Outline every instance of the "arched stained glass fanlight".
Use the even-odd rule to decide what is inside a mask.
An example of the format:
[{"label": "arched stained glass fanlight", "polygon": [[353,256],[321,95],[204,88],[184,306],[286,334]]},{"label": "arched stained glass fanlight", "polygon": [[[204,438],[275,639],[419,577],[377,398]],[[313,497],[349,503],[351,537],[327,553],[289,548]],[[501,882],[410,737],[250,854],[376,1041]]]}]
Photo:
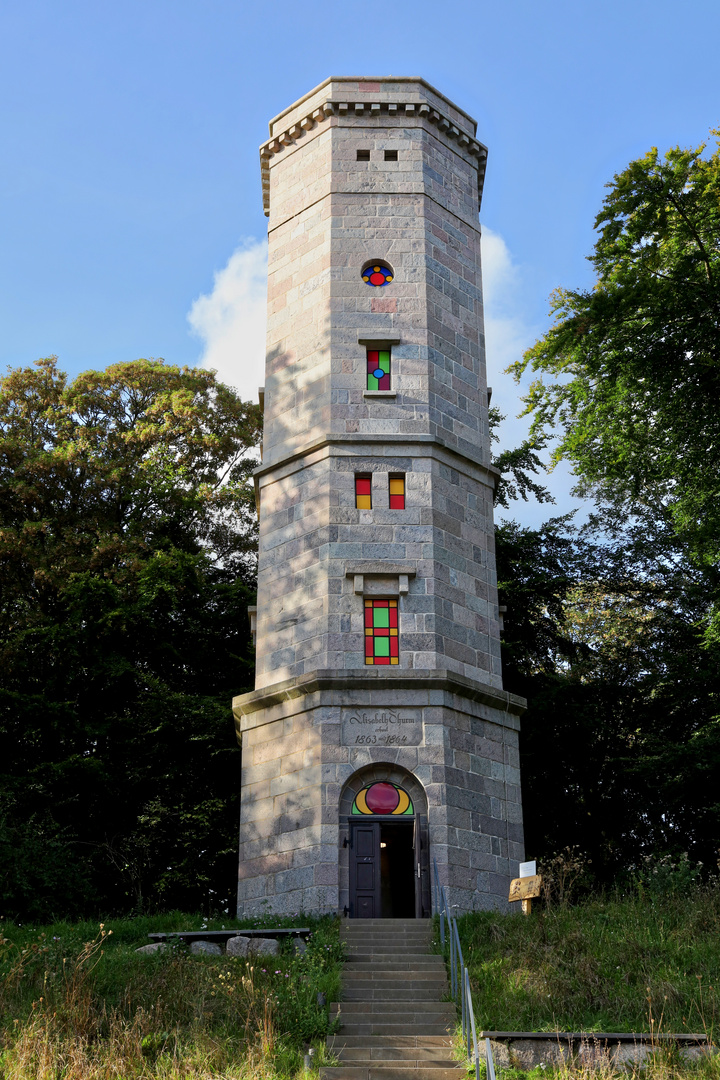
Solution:
[{"label": "arched stained glass fanlight", "polygon": [[352,807],[352,814],[363,815],[410,815],[414,814],[413,804],[407,792],[399,786],[392,783],[382,781],[368,785],[357,794]]}]

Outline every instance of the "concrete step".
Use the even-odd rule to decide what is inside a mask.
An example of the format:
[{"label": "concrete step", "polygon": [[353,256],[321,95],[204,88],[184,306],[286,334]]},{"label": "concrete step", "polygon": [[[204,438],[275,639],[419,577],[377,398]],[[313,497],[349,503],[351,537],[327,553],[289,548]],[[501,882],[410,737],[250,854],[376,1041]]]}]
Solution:
[{"label": "concrete step", "polygon": [[427,989],[409,988],[404,987],[398,988],[380,988],[371,984],[367,987],[359,987],[353,986],[343,987],[341,998],[343,1003],[357,1001],[405,1002],[410,1003],[414,1001],[437,1002],[442,995],[435,986]]},{"label": "concrete step", "polygon": [[421,984],[427,987],[432,986],[447,986],[448,982],[446,972],[432,968],[416,971],[408,970],[400,973],[393,967],[386,970],[377,969],[371,972],[360,969],[357,964],[353,969],[345,968],[342,977],[344,985],[368,984],[375,983],[390,987],[395,986],[400,987],[417,984]]},{"label": "concrete step", "polygon": [[409,930],[419,927],[433,927],[432,919],[344,919],[342,923],[342,930],[346,929],[353,930],[357,927],[377,927],[382,930],[401,930],[405,927]]},{"label": "concrete step", "polygon": [[455,1069],[459,1063],[446,1055],[441,1059],[424,1057],[418,1058],[398,1058],[394,1057],[378,1058],[340,1058],[341,1067],[364,1068],[390,1068],[395,1067],[403,1069],[441,1069],[446,1068]]},{"label": "concrete step", "polygon": [[345,1047],[334,1052],[339,1060],[345,1062],[365,1062],[386,1060],[391,1061],[418,1061],[422,1060],[436,1062],[440,1061],[449,1065],[456,1065],[455,1061],[450,1054],[450,1048],[446,1046],[438,1047],[401,1047],[393,1046],[371,1047],[365,1045],[354,1047]]},{"label": "concrete step", "polygon": [[412,972],[445,972],[445,965],[441,962],[436,964],[430,956],[424,960],[416,959],[410,961],[394,958],[389,961],[360,956],[348,958],[348,964],[354,972],[361,972],[384,971],[401,973]]},{"label": "concrete step", "polygon": [[351,933],[340,933],[340,940],[346,942],[355,942],[364,939],[372,941],[385,942],[395,941],[398,942],[433,942],[433,934],[423,932],[419,933],[390,931],[387,933],[381,930],[358,930]]},{"label": "concrete step", "polygon": [[400,1017],[396,1015],[382,1018],[371,1015],[357,1016],[352,1018],[340,1017],[339,1033],[349,1035],[394,1035],[399,1036],[417,1034],[444,1035],[456,1030],[456,1019],[431,1018],[418,1014]]},{"label": "concrete step", "polygon": [[437,953],[431,953],[429,945],[405,945],[401,942],[396,941],[383,945],[378,945],[374,942],[368,942],[358,941],[348,946],[348,953],[354,956],[363,953],[375,953],[379,956],[387,955],[392,956],[406,955],[413,956],[436,956],[438,960],[444,959]]},{"label": "concrete step", "polygon": [[411,1073],[418,1080],[458,1080],[458,1077],[466,1075],[466,1069],[460,1065],[449,1067],[432,1068],[422,1067],[417,1068],[415,1064],[407,1062],[404,1066],[394,1063],[389,1063],[385,1065],[378,1064],[370,1066],[354,1067],[349,1065],[331,1066],[322,1067],[318,1072],[322,1080],[407,1080]]},{"label": "concrete step", "polygon": [[381,1002],[345,1000],[339,1003],[332,1003],[330,1007],[331,1015],[339,1013],[346,1017],[352,1017],[362,1014],[375,1014],[380,1018],[409,1016],[415,1014],[424,1014],[428,1016],[439,1016],[456,1018],[457,1010],[454,1002],[428,1001],[411,1001],[405,1007],[389,1008]]},{"label": "concrete step", "polygon": [[365,1036],[343,1035],[336,1034],[328,1037],[327,1046],[333,1053],[345,1047],[365,1047],[372,1048],[376,1047],[427,1048],[448,1048],[453,1046],[454,1042],[453,1037],[447,1034],[438,1035],[417,1034],[402,1036],[393,1036],[383,1035]]},{"label": "concrete step", "polygon": [[340,935],[342,939],[354,939],[364,936],[376,938],[383,940],[393,938],[405,940],[432,940],[434,935],[431,927],[419,930],[399,930],[362,927],[357,929],[342,929]]}]

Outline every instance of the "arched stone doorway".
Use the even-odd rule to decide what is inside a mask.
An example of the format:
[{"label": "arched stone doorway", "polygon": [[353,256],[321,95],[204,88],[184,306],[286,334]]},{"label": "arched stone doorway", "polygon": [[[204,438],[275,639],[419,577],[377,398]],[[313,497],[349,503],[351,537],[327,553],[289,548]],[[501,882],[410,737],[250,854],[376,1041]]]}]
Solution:
[{"label": "arched stone doorway", "polygon": [[420,781],[409,771],[392,763],[377,762],[360,769],[348,779],[342,789],[339,804],[339,877],[341,914],[353,918],[423,918],[431,915],[427,796]]}]

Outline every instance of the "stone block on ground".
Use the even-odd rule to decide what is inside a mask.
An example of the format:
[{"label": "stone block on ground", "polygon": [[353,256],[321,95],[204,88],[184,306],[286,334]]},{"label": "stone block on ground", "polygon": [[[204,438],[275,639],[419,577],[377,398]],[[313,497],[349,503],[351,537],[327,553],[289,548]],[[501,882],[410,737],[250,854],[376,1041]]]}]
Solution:
[{"label": "stone block on ground", "polygon": [[140,954],[149,955],[168,950],[168,945],[163,942],[158,942],[150,944],[137,948],[135,951]]},{"label": "stone block on ground", "polygon": [[261,956],[262,955],[277,955],[279,951],[279,943],[276,939],[264,938],[251,939],[250,951],[251,955]]},{"label": "stone block on ground", "polygon": [[236,957],[244,957],[249,956],[251,940],[249,937],[241,936],[231,937],[227,942],[226,949],[227,954]]},{"label": "stone block on ground", "polygon": [[192,942],[190,946],[190,953],[194,955],[222,955],[222,949],[219,945],[209,942],[200,940]]}]

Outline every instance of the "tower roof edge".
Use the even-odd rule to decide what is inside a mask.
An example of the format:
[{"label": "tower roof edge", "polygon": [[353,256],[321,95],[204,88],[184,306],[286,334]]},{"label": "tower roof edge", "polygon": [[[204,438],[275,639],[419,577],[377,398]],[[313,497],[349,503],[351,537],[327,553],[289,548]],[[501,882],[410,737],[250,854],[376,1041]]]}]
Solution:
[{"label": "tower roof edge", "polygon": [[381,99],[401,90],[406,94],[408,84],[415,84],[423,89],[428,100],[435,98],[446,105],[469,125],[469,133],[474,136],[477,132],[477,122],[474,118],[421,76],[403,76],[388,75],[384,76],[329,76],[324,80],[279,113],[269,121],[269,134],[271,138],[282,128],[292,122],[291,115],[295,110],[301,110],[314,96],[320,96],[327,89],[332,96],[332,86],[343,86],[343,95],[354,101],[354,94],[358,94],[358,100],[367,100],[369,94],[381,94]]}]

